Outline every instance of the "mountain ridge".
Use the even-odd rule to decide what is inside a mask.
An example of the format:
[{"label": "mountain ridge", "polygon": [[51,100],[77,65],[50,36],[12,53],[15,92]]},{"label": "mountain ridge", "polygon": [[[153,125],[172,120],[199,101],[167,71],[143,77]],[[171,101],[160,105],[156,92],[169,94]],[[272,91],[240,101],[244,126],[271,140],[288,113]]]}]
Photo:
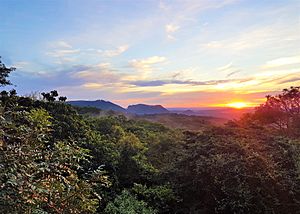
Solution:
[{"label": "mountain ridge", "polygon": [[68,103],[74,106],[81,107],[93,107],[101,110],[108,111],[112,110],[113,111],[128,114],[142,115],[163,114],[169,114],[174,113],[186,115],[191,116],[206,116],[211,117],[224,118],[228,119],[232,118],[236,119],[241,117],[245,113],[253,112],[253,108],[238,109],[228,108],[208,108],[204,109],[198,108],[200,109],[194,108],[166,108],[162,105],[136,104],[128,105],[128,107],[126,108],[112,102],[99,99],[99,100],[90,101],[88,100],[80,100],[68,101]]},{"label": "mountain ridge", "polygon": [[145,115],[143,114],[158,114],[169,113],[169,111],[161,105],[154,105],[140,104],[136,104],[134,105],[130,105],[127,107],[127,111],[130,113],[139,114]]},{"label": "mountain ridge", "polygon": [[126,111],[126,109],[114,103],[109,101],[101,100],[100,99],[98,100],[91,101],[87,100],[80,100],[68,101],[67,103],[74,106],[83,107],[94,107],[103,110],[107,110],[107,111],[111,110],[125,113]]},{"label": "mountain ridge", "polygon": [[68,101],[67,103],[74,106],[81,107],[93,107],[98,108],[98,109],[107,111],[112,110],[118,112],[133,114],[141,115],[148,114],[156,114],[169,113],[169,112],[166,108],[161,105],[136,104],[130,105],[126,108],[124,108],[119,105],[112,102],[99,99],[99,100],[90,101],[88,100],[80,100]]}]

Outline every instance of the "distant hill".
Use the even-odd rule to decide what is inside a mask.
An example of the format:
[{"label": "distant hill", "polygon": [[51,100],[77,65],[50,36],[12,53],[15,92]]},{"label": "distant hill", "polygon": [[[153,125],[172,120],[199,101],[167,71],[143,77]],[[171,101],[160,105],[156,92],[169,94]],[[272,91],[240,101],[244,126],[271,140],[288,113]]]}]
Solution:
[{"label": "distant hill", "polygon": [[[113,103],[106,101],[100,100],[95,101],[73,101],[69,102],[70,104],[75,106],[75,107],[79,113],[91,116],[100,117],[111,115],[123,115],[130,119],[138,120],[143,121],[148,121],[154,123],[158,123],[170,128],[177,129],[193,131],[201,131],[212,125],[221,126],[229,120],[225,117],[216,117],[216,115],[224,116],[223,111],[219,110],[207,110],[198,112],[194,110],[177,110],[177,114],[176,112],[165,109],[162,105],[147,105],[143,104],[131,105],[126,109],[123,108]],[[206,113],[214,116],[210,116],[196,115],[200,113],[204,114]]]},{"label": "distant hill", "polygon": [[127,109],[124,108],[118,105],[111,102],[102,100],[90,101],[83,100],[79,100],[77,101],[68,101],[68,103],[74,106],[81,107],[91,107],[99,109],[106,111],[110,111],[111,110],[117,112],[133,114],[141,115],[148,114],[159,114],[170,113],[167,109],[160,105],[151,105],[141,104],[133,105],[129,105]]},{"label": "distant hill", "polygon": [[[143,104],[129,105],[127,109],[124,108],[116,104],[109,101],[101,100],[90,101],[82,100],[77,101],[68,101],[68,103],[74,106],[81,107],[91,107],[99,109],[106,112],[102,112],[102,114],[107,114],[107,110],[108,111],[114,111],[115,113],[119,113],[131,115],[144,115],[165,114],[172,113],[185,115],[190,116],[198,116],[215,118],[232,119],[236,119],[240,118],[243,114],[253,112],[254,108],[235,109],[233,108],[205,108],[207,109],[195,108],[188,109],[186,108],[173,108],[167,109],[160,105],[151,105]],[[89,109],[84,109],[87,110]]]},{"label": "distant hill", "polygon": [[169,113],[169,111],[167,109],[160,105],[150,105],[142,104],[139,104],[135,105],[129,105],[127,109],[127,112],[134,114],[140,115],[153,114],[162,114]]},{"label": "distant hill", "polygon": [[83,100],[80,100],[76,101],[68,101],[68,103],[74,106],[83,107],[92,107],[107,111],[112,110],[112,111],[121,112],[126,112],[126,109],[125,109],[118,105],[111,102],[102,100],[88,101]]}]

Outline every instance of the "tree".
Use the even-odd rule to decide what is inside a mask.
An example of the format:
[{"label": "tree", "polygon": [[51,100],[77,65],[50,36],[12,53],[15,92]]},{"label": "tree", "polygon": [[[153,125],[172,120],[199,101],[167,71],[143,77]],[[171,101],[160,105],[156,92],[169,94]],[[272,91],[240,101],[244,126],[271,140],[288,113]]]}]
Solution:
[{"label": "tree", "polygon": [[11,85],[11,82],[6,78],[8,78],[10,73],[16,69],[13,67],[8,68],[5,66],[6,65],[2,63],[1,58],[0,56],[0,86]]},{"label": "tree", "polygon": [[63,96],[61,96],[57,99],[61,102],[65,102],[67,99],[67,97]]},{"label": "tree", "polygon": [[[42,92],[41,94],[43,97],[43,99],[49,102],[53,102],[57,99],[55,98],[58,97],[58,92],[56,90],[52,90],[54,91],[50,91],[49,93]],[[65,99],[64,102],[66,99],[65,97]]]},{"label": "tree", "polygon": [[285,134],[290,136],[293,135],[299,135],[300,115],[300,87],[290,87],[290,89],[283,89],[282,93],[274,96],[267,95],[267,101],[259,107],[256,110],[254,114],[254,118],[261,122],[261,123],[265,125],[269,125],[274,128]]},{"label": "tree", "polygon": [[253,130],[247,127],[229,127],[214,127],[200,133],[189,133],[181,150],[182,156],[174,161],[174,166],[168,170],[168,179],[172,184],[174,189],[178,194],[182,201],[177,204],[176,210],[180,213],[297,213],[300,205],[299,201],[300,197],[299,178],[299,155],[300,147],[299,140],[291,145],[288,139],[274,139],[273,136],[263,130]]},{"label": "tree", "polygon": [[150,208],[146,202],[138,200],[136,197],[126,190],[124,190],[120,195],[116,197],[114,201],[109,203],[106,207],[104,213],[107,214],[154,214],[158,212],[151,207]]},{"label": "tree", "polygon": [[132,192],[136,195],[138,199],[140,199],[144,201],[152,207],[159,210],[159,213],[173,213],[176,211],[173,208],[177,201],[176,202],[177,199],[173,191],[169,185],[161,185],[148,187],[145,185],[138,184],[134,184],[134,187],[132,188]]},{"label": "tree", "polygon": [[100,169],[84,172],[79,175],[79,171],[83,162],[88,162],[89,155],[87,150],[77,145],[71,140],[58,141],[50,147],[49,143],[53,126],[53,119],[45,109],[33,109],[29,111],[8,111],[3,113],[0,122],[0,163],[0,207],[1,213],[34,213],[43,211],[49,213],[93,213],[95,212],[101,198],[94,191],[93,186],[100,184],[107,185],[107,180]]}]

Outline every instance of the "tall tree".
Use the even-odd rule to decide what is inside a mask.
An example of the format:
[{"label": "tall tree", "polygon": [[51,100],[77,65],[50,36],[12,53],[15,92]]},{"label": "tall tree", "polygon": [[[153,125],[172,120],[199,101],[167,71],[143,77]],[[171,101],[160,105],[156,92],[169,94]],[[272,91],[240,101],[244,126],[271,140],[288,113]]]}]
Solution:
[{"label": "tall tree", "polygon": [[288,89],[283,89],[282,93],[274,96],[267,95],[267,101],[259,107],[256,110],[254,115],[256,119],[257,119],[265,125],[269,125],[282,132],[288,135],[292,135],[299,134],[300,114],[300,87],[291,87]]},{"label": "tall tree", "polygon": [[8,78],[10,73],[16,69],[13,67],[8,68],[5,66],[6,65],[2,63],[1,58],[0,56],[0,86],[11,85],[11,82],[6,78]]}]

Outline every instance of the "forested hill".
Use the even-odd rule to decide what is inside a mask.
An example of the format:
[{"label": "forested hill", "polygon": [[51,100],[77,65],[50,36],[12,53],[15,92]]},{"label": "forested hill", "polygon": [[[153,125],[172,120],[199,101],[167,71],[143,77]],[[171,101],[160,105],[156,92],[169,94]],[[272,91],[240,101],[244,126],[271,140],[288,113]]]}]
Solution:
[{"label": "forested hill", "polygon": [[71,105],[79,107],[93,107],[101,110],[108,111],[112,111],[124,113],[142,115],[152,114],[156,114],[169,113],[169,111],[162,106],[160,105],[149,105],[143,104],[129,105],[127,109],[124,108],[116,104],[109,101],[100,100],[92,101],[82,100],[79,100],[75,101],[68,101],[67,103],[71,104]]},{"label": "forested hill", "polygon": [[165,114],[155,114],[139,115],[131,116],[130,118],[137,120],[148,121],[155,123],[163,124],[164,126],[175,129],[179,129],[189,131],[200,131],[212,125],[221,126],[225,124],[225,123],[229,121],[226,119],[213,117],[203,116],[188,115],[182,114],[172,113],[169,113]]},{"label": "forested hill", "polygon": [[157,114],[169,113],[169,111],[167,109],[160,105],[152,105],[139,104],[135,105],[129,105],[127,109],[128,112],[131,113],[139,115]]},{"label": "forested hill", "polygon": [[75,101],[69,101],[66,103],[73,105],[73,106],[84,107],[94,107],[103,110],[110,110],[120,112],[126,112],[126,109],[118,105],[108,101],[100,100],[91,101],[81,100],[77,100]]},{"label": "forested hill", "polygon": [[[200,131],[186,131],[175,130],[156,123],[126,118],[121,115],[113,116],[95,117],[79,114],[80,109],[65,103],[66,97],[59,97],[57,90],[42,94],[43,99],[39,100],[31,97],[19,96],[15,90],[0,92],[0,213],[6,214],[17,213],[38,213],[49,214],[74,213],[131,214],[180,213],[184,214],[199,213],[300,213],[300,117],[300,91],[298,86],[283,90],[278,96],[268,96],[267,101],[253,112],[238,120],[231,121],[222,126],[208,126]],[[14,68],[8,68],[0,62],[0,86],[10,85],[8,78]]]}]

